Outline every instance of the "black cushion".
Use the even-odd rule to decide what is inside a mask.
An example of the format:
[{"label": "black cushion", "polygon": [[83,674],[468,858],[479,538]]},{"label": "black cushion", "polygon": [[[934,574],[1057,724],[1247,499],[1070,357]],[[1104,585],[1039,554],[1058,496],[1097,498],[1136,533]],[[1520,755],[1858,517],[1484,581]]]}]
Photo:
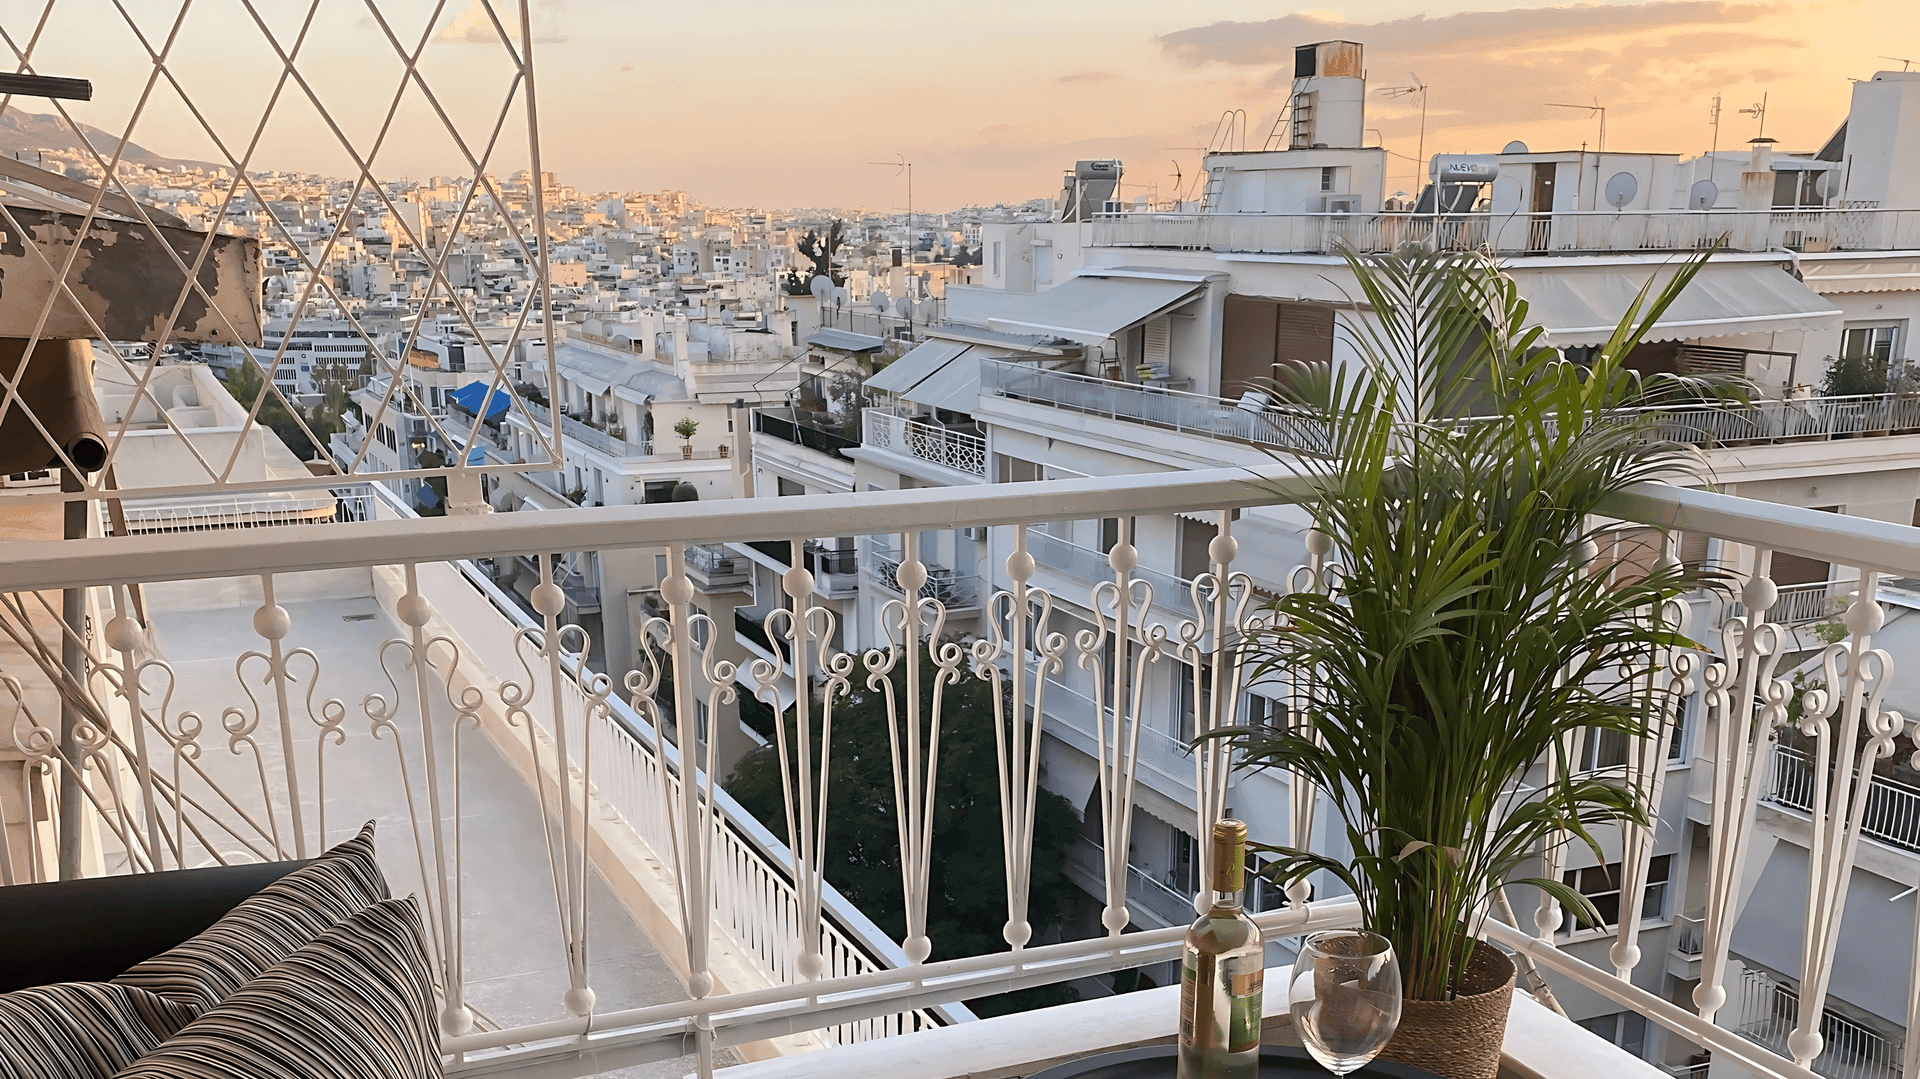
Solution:
[{"label": "black cushion", "polygon": [[0,935],[0,993],[53,983],[108,981],[133,965],[168,950],[209,928],[241,901],[314,860],[298,860],[106,877],[0,888],[0,925],[9,929]]}]

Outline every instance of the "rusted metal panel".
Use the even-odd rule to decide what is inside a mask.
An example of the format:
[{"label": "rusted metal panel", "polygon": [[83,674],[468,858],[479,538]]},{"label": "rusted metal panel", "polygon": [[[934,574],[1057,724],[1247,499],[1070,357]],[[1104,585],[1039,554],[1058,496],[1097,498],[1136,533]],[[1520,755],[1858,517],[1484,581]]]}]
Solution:
[{"label": "rusted metal panel", "polygon": [[[79,252],[67,282],[108,340],[155,341],[185,286],[184,274],[162,245],[170,246],[182,265],[191,267],[208,235],[199,231],[97,217],[80,237],[81,215],[9,205],[9,212],[24,234],[0,218],[0,337],[30,337],[58,272],[78,240]],[[196,276],[202,291],[188,291],[167,342],[260,345],[262,278],[259,241],[245,237],[217,235]],[[57,297],[40,335],[44,340],[100,337],[64,292]],[[29,241],[39,248],[45,259],[28,248]]]}]

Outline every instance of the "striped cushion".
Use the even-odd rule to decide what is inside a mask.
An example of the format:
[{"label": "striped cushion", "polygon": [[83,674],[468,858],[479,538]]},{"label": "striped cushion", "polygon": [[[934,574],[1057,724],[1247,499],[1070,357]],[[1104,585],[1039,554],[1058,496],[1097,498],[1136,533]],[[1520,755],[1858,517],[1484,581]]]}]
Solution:
[{"label": "striped cushion", "polygon": [[136,986],[205,1012],[337,923],[389,894],[374,857],[372,821],[353,839],[334,847],[313,863],[278,880],[242,902],[205,931],[170,950],[135,965],[112,980],[117,984]]},{"label": "striped cushion", "polygon": [[327,930],[118,1075],[118,1079],[436,1079],[442,1075],[430,970],[415,899],[377,902]]},{"label": "striped cushion", "polygon": [[0,994],[0,1074],[12,1079],[106,1079],[154,1049],[195,1017],[194,1009],[133,987],[101,983],[64,983]]}]

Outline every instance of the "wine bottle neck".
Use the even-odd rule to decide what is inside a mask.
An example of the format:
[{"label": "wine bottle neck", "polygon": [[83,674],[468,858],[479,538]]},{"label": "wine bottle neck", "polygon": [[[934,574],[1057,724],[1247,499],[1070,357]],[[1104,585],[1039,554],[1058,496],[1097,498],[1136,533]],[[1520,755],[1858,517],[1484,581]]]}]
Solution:
[{"label": "wine bottle neck", "polygon": [[1212,891],[1212,910],[1218,912],[1239,912],[1242,907],[1241,892]]}]

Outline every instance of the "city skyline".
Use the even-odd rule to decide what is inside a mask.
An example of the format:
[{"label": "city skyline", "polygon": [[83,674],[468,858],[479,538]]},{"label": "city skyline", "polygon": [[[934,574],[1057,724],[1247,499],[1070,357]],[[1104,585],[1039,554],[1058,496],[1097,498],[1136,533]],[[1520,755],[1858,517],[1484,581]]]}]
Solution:
[{"label": "city skyline", "polygon": [[[1710,99],[1723,96],[1718,147],[1737,150],[1759,131],[1758,118],[1740,113],[1766,97],[1766,133],[1792,148],[1818,146],[1844,116],[1850,81],[1899,64],[1875,53],[1904,50],[1883,31],[1898,24],[1898,0],[1750,3],[1704,0],[1528,7],[1345,3],[1323,8],[1229,0],[1197,12],[1141,3],[1058,3],[1038,10],[997,0],[954,11],[850,2],[775,4],[743,0],[718,20],[707,7],[643,12],[603,0],[547,0],[532,9],[545,168],[584,190],[687,189],[712,205],[908,208],[905,176],[874,161],[913,161],[913,209],[924,212],[1050,196],[1074,159],[1118,157],[1128,166],[1124,194],[1172,198],[1177,177],[1187,194],[1223,111],[1245,109],[1248,148],[1260,145],[1286,97],[1293,45],[1337,37],[1363,42],[1370,71],[1367,138],[1390,149],[1389,189],[1416,190],[1416,152],[1493,152],[1514,138],[1542,150],[1597,145],[1598,117],[1548,102],[1605,105],[1609,150],[1698,154],[1710,147]],[[173,42],[170,69],[236,155],[245,148],[280,70],[251,16],[204,5],[190,9]],[[361,6],[318,4],[297,59],[302,76],[333,117],[354,116],[356,142],[365,141],[385,116],[404,71],[386,32]],[[512,67],[479,0],[445,0],[418,67],[430,87],[463,87],[439,100],[476,152],[502,115]],[[53,4],[34,64],[40,72],[92,78],[96,100],[68,106],[75,119],[120,133],[152,69],[125,23],[102,19],[91,37],[61,23],[92,17],[76,4]],[[248,167],[351,176],[357,171],[297,84],[287,85]],[[416,87],[407,88],[373,172],[381,179],[470,172]],[[221,153],[163,79],[150,95],[132,140],[169,157],[221,162]],[[491,172],[524,168],[524,106],[507,107]],[[158,49],[181,8],[160,0],[128,6]],[[279,4],[259,15],[291,53],[307,8]],[[388,24],[406,51],[419,42],[432,4]],[[40,9],[6,20],[14,46],[25,47]],[[1388,93],[1417,75],[1429,88],[1423,140],[1418,95]],[[39,112],[45,105],[16,98],[10,107]]]}]

